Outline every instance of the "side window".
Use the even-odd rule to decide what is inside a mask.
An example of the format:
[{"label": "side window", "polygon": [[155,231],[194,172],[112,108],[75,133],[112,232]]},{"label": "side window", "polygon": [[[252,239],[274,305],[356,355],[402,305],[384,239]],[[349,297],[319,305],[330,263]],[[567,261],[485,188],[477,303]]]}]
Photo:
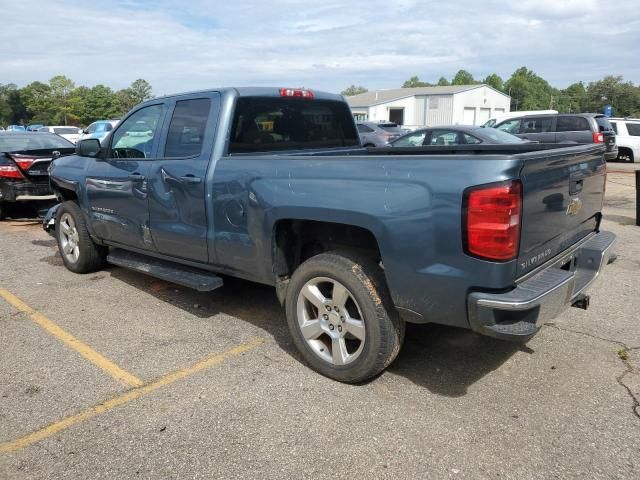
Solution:
[{"label": "side window", "polygon": [[446,145],[455,145],[459,144],[458,139],[458,133],[454,131],[444,130],[433,130],[431,137],[430,145],[437,145],[441,146]]},{"label": "side window", "polygon": [[610,123],[613,129],[617,136],[618,132],[618,129],[617,122],[611,121],[610,122]]},{"label": "side window", "polygon": [[632,136],[640,136],[640,123],[626,123],[627,130],[629,135]]},{"label": "side window", "polygon": [[526,118],[522,119],[522,121],[519,133],[523,134],[532,133],[543,133],[552,131],[552,127],[553,119],[550,117],[536,117],[532,118]]},{"label": "side window", "polygon": [[106,123],[105,125],[104,123],[104,131],[108,132],[112,130],[113,130],[114,126],[110,123]]},{"label": "side window", "polygon": [[164,157],[190,157],[200,155],[202,148],[205,131],[211,105],[211,100],[207,98],[177,101],[169,127],[164,153]]},{"label": "side window", "polygon": [[98,125],[94,123],[95,124],[92,124],[88,127],[87,132],[88,134],[92,134],[92,133],[96,132],[97,127]]},{"label": "side window", "polygon": [[369,127],[365,125],[359,124],[357,127],[359,133],[370,133],[374,130]]},{"label": "side window", "polygon": [[499,124],[493,128],[513,134],[518,134],[520,126],[520,119],[511,119]]},{"label": "side window", "polygon": [[148,158],[151,153],[154,136],[157,130],[159,121],[162,113],[162,105],[152,105],[139,110],[125,120],[114,133],[110,155],[111,158]]},{"label": "side window", "polygon": [[591,131],[589,123],[587,119],[583,117],[571,116],[559,116],[557,120],[557,131],[560,132],[585,131]]},{"label": "side window", "polygon": [[476,137],[468,134],[466,133],[462,133],[463,137],[466,144],[478,144],[482,143],[482,141]]},{"label": "side window", "polygon": [[410,147],[421,146],[423,145],[426,133],[425,130],[421,132],[416,132],[405,136],[393,142],[393,146],[398,147]]}]

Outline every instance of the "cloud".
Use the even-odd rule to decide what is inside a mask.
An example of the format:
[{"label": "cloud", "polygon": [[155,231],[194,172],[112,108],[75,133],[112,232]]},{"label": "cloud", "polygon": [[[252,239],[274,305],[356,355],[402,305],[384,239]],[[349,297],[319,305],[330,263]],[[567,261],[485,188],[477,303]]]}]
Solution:
[{"label": "cloud", "polygon": [[372,88],[395,88],[412,75],[434,82],[441,76],[451,77],[460,67],[470,71],[478,78],[496,72],[505,78],[524,64],[559,87],[576,81],[597,79],[606,74],[620,74],[635,82],[640,81],[640,67],[634,59],[639,57],[640,14],[633,0],[621,0],[602,17],[599,3],[589,0],[571,1],[477,1],[435,2],[372,0],[365,1],[327,0],[322,2],[289,0],[224,2],[220,1],[126,0],[98,4],[67,0],[56,1],[32,0],[4,4],[0,43],[0,83],[12,82],[23,85],[34,80],[46,81],[56,74],[64,74],[84,85],[104,84],[122,89],[138,77],[149,80],[158,94],[227,85],[303,85],[337,92],[353,82]]}]

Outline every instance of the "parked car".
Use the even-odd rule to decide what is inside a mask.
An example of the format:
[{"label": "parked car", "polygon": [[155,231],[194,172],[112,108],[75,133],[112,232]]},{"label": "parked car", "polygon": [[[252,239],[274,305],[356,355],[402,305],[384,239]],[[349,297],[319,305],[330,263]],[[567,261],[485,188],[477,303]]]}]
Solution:
[{"label": "parked car", "polygon": [[508,132],[519,137],[543,143],[604,143],[606,148],[605,159],[609,161],[618,157],[618,148],[616,144],[616,135],[606,116],[600,114],[584,113],[582,114],[530,115],[505,120],[495,125],[496,129]]},{"label": "parked car", "polygon": [[49,183],[48,167],[54,155],[65,155],[75,152],[75,147],[72,143],[61,137],[50,133],[30,132],[4,132],[0,137],[0,220],[6,213],[6,208],[9,203],[39,200],[54,200],[55,197]]},{"label": "parked car", "polygon": [[26,127],[26,131],[37,131],[45,125],[41,124],[31,124]]},{"label": "parked car", "polygon": [[529,116],[533,115],[556,114],[560,113],[556,110],[532,110],[528,111],[521,111],[503,112],[490,119],[482,125],[485,127],[494,127],[498,123],[500,123],[507,119],[511,118],[520,117],[527,115]]},{"label": "parked car", "polygon": [[502,144],[519,144],[529,142],[505,132],[489,127],[455,125],[457,126],[444,126],[428,128],[416,130],[392,141],[390,144],[395,147],[404,147],[437,145],[441,146],[456,145]]},{"label": "parked car", "polygon": [[640,119],[624,118],[609,118],[609,122],[616,133],[616,141],[618,148],[618,160],[634,162],[640,161]]},{"label": "parked car", "polygon": [[87,128],[84,129],[80,135],[79,140],[90,138],[95,138],[101,141],[105,138],[110,131],[118,124],[119,120],[100,120],[90,124]]},{"label": "parked car", "polygon": [[26,131],[25,127],[21,125],[9,125],[6,130],[8,131],[17,132],[22,132]]},{"label": "parked car", "polygon": [[45,132],[54,133],[61,136],[66,139],[75,144],[78,140],[80,136],[82,130],[78,127],[72,126],[44,126],[39,129],[40,132]]},{"label": "parked car", "polygon": [[388,145],[392,141],[402,135],[406,132],[395,123],[389,122],[357,122],[356,124],[362,145],[366,147],[379,147]]},{"label": "parked car", "polygon": [[[405,149],[363,149],[348,105],[340,95],[289,88],[229,88],[157,98],[136,106],[101,144],[95,139],[80,140],[76,154],[54,160],[50,168],[51,184],[62,203],[50,210],[42,226],[56,237],[63,264],[72,272],[85,273],[101,269],[107,262],[207,292],[223,286],[222,273],[273,286],[285,309],[289,330],[302,357],[318,372],[340,381],[359,382],[378,374],[393,361],[402,346],[405,322],[437,323],[472,329],[480,334],[524,342],[568,305],[588,307],[586,290],[610,259],[615,235],[599,230],[606,172],[603,145],[578,145],[550,150],[549,144],[459,145],[446,152],[436,147],[423,147],[424,155]],[[151,133],[139,136],[141,124]]]}]

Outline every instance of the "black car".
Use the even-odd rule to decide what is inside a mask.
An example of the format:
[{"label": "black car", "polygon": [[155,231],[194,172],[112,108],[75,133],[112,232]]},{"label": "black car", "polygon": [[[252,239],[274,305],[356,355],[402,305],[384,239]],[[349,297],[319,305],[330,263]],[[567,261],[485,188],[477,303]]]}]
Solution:
[{"label": "black car", "polygon": [[7,203],[31,201],[55,199],[49,183],[48,167],[53,157],[72,153],[76,150],[74,144],[55,134],[34,132],[0,132],[0,220],[5,217]]},{"label": "black car", "polygon": [[581,144],[592,143],[604,143],[606,147],[605,158],[608,161],[616,159],[618,155],[618,150],[615,131],[605,115],[590,113],[583,113],[579,114],[563,114],[527,115],[506,119],[494,126],[496,129],[516,135],[521,138],[544,143],[577,143]]},{"label": "black car", "polygon": [[508,133],[491,128],[487,128],[478,126],[467,126],[457,125],[455,126],[445,126],[420,129],[409,133],[391,142],[391,146],[398,147],[427,146],[431,145],[442,146],[484,144],[519,144],[526,143],[526,141]]}]

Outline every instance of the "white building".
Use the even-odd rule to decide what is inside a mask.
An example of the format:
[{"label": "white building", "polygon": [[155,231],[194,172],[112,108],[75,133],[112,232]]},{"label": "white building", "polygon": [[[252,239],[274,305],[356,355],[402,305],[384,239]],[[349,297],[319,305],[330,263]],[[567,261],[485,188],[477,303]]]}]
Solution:
[{"label": "white building", "polygon": [[355,119],[362,121],[391,121],[412,128],[427,126],[459,124],[472,125],[481,125],[491,118],[498,116],[510,111],[510,97],[486,84],[474,85],[440,86],[371,91],[363,94],[346,97]]}]

